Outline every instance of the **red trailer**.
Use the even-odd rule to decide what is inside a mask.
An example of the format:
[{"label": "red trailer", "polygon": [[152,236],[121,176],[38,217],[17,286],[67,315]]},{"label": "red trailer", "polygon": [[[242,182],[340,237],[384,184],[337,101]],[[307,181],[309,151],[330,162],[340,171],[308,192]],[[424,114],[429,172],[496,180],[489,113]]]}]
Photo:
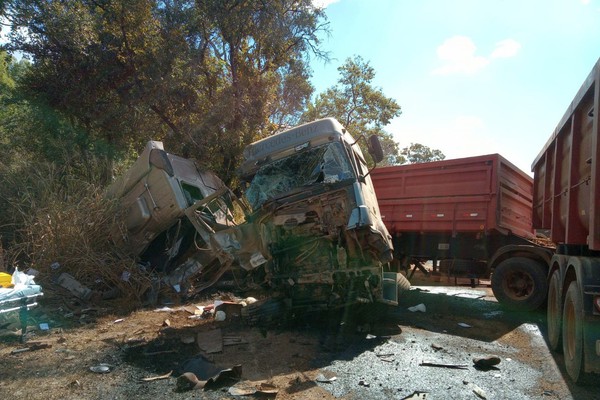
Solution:
[{"label": "red trailer", "polygon": [[441,271],[454,275],[462,275],[474,278],[487,277],[492,273],[492,286],[497,299],[504,304],[523,309],[535,309],[544,302],[547,288],[546,276],[553,249],[538,245],[532,227],[533,179],[497,153],[481,156],[435,162],[376,168],[371,174],[384,222],[393,238],[395,257],[401,264],[418,263],[424,260],[433,260],[434,267],[439,267]]},{"label": "red trailer", "polygon": [[598,60],[543,149],[533,163],[534,179],[533,227],[551,230],[551,240],[557,244],[557,251],[550,263],[548,301],[548,338],[552,349],[562,348],[567,372],[574,381],[578,381],[588,372],[600,373],[600,145],[600,127],[598,115],[600,108],[600,60]]}]

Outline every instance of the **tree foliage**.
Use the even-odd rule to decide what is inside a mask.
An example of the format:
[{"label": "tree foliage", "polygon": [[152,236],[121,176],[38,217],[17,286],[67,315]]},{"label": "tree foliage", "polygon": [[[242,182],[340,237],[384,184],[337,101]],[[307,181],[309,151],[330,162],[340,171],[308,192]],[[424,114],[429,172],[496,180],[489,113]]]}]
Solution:
[{"label": "tree foliage", "polygon": [[401,108],[395,100],[387,97],[383,94],[382,90],[373,86],[372,82],[375,76],[375,70],[358,55],[353,58],[348,58],[342,66],[338,68],[341,76],[336,85],[328,89],[323,93],[318,95],[313,103],[309,104],[307,110],[302,117],[302,121],[306,122],[325,117],[333,117],[339,120],[349,131],[355,135],[363,134],[367,136],[374,134],[379,136],[386,158],[385,164],[396,164],[398,159],[398,146],[391,135],[383,129],[395,117],[401,115]]},{"label": "tree foliage", "polygon": [[436,161],[440,161],[445,159],[445,155],[441,151],[436,149],[432,149],[427,146],[417,143],[411,143],[410,145],[402,149],[400,153],[399,164],[405,164],[409,163],[411,164],[418,163],[422,163]]},{"label": "tree foliage", "polygon": [[307,61],[310,56],[327,57],[319,49],[318,33],[327,29],[325,14],[308,0],[166,0],[162,1],[144,0],[74,0],[66,2],[57,0],[7,0],[6,14],[12,28],[8,50],[22,52],[32,60],[32,66],[22,83],[29,96],[60,112],[77,130],[81,129],[95,143],[104,143],[118,149],[139,148],[149,139],[163,140],[169,151],[192,157],[220,174],[227,181],[231,178],[243,147],[257,138],[268,135],[282,125],[296,122],[312,92]]}]

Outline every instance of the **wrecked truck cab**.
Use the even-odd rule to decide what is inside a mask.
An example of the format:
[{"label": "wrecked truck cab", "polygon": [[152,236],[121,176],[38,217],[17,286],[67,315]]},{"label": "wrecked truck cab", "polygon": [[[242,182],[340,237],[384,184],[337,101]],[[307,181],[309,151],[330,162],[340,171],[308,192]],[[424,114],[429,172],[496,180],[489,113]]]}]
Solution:
[{"label": "wrecked truck cab", "polygon": [[245,197],[252,209],[247,221],[257,226],[264,248],[269,249],[264,267],[267,283],[293,302],[293,306],[317,308],[343,306],[358,302],[370,303],[378,300],[397,303],[398,286],[404,287],[405,283],[398,274],[383,272],[383,267],[392,257],[391,237],[382,221],[366,161],[357,143],[336,119],[326,118],[296,127],[251,144],[244,151],[244,161],[238,171],[241,179],[246,184]]},{"label": "wrecked truck cab", "polygon": [[[135,163],[109,186],[107,193],[109,197],[119,199],[124,216],[124,232],[113,233],[114,240],[128,250],[131,254],[151,263],[153,269],[167,271],[185,251],[196,232],[194,227],[186,217],[186,213],[196,203],[227,189],[221,179],[212,172],[199,170],[193,161],[168,153],[164,149],[161,141],[149,141]],[[226,205],[211,205],[210,210],[202,215],[212,225],[228,225],[232,219],[230,211]],[[208,251],[203,262],[208,263],[215,258],[214,252]]]}]

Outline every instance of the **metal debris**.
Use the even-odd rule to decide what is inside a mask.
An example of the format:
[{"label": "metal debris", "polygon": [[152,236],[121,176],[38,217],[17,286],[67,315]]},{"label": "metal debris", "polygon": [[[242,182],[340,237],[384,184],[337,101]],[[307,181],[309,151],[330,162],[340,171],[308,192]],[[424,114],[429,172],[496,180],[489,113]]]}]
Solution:
[{"label": "metal debris", "polygon": [[428,392],[424,392],[416,391],[411,394],[403,398],[402,400],[426,400],[428,397],[429,393]]},{"label": "metal debris", "polygon": [[151,377],[143,378],[142,377],[141,381],[146,382],[154,381],[158,380],[167,379],[172,375],[173,371],[169,371],[168,373],[163,375]]},{"label": "metal debris", "polygon": [[427,362],[422,362],[418,365],[422,366],[426,366],[439,367],[454,369],[468,369],[468,365],[458,364],[447,364],[443,363]]},{"label": "metal debris", "polygon": [[223,338],[221,329],[215,329],[210,331],[200,332],[197,335],[197,343],[200,350],[207,354],[216,353],[222,352],[223,348]]},{"label": "metal debris", "polygon": [[101,364],[96,365],[89,368],[91,372],[97,373],[100,374],[109,373],[112,369],[113,367],[110,365],[105,363],[101,363]]}]

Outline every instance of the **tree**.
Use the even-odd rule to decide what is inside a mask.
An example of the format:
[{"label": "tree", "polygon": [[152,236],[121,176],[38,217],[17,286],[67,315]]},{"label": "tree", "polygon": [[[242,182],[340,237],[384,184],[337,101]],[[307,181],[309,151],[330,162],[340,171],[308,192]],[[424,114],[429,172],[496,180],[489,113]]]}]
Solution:
[{"label": "tree", "polygon": [[411,143],[410,145],[402,149],[400,153],[399,164],[405,164],[410,163],[410,164],[430,162],[433,161],[440,161],[445,159],[445,155],[441,151],[436,149],[432,149],[427,146],[417,143]]},{"label": "tree", "polygon": [[97,1],[75,0],[66,2],[57,0],[7,0],[6,14],[12,28],[8,50],[22,52],[32,58],[33,65],[23,84],[30,96],[42,100],[65,115],[74,126],[81,127],[93,140],[100,140],[117,149],[140,148],[147,139],[163,140],[169,151],[195,158],[206,167],[213,169],[228,182],[232,177],[245,145],[276,130],[280,124],[294,122],[312,94],[307,63],[308,56],[327,57],[319,49],[318,33],[328,29],[324,11],[313,6],[311,0],[162,0]]},{"label": "tree", "polygon": [[368,136],[374,134],[378,135],[387,158],[384,164],[395,164],[398,160],[398,146],[391,135],[382,128],[390,123],[391,119],[401,114],[401,108],[394,99],[386,97],[380,89],[372,86],[372,81],[375,75],[374,69],[358,55],[353,58],[348,58],[342,66],[337,69],[341,75],[338,84],[328,89],[323,93],[318,95],[313,103],[309,104],[307,111],[302,115],[302,121],[306,122],[325,117],[333,117],[339,120],[349,131],[355,135],[363,134]]}]

